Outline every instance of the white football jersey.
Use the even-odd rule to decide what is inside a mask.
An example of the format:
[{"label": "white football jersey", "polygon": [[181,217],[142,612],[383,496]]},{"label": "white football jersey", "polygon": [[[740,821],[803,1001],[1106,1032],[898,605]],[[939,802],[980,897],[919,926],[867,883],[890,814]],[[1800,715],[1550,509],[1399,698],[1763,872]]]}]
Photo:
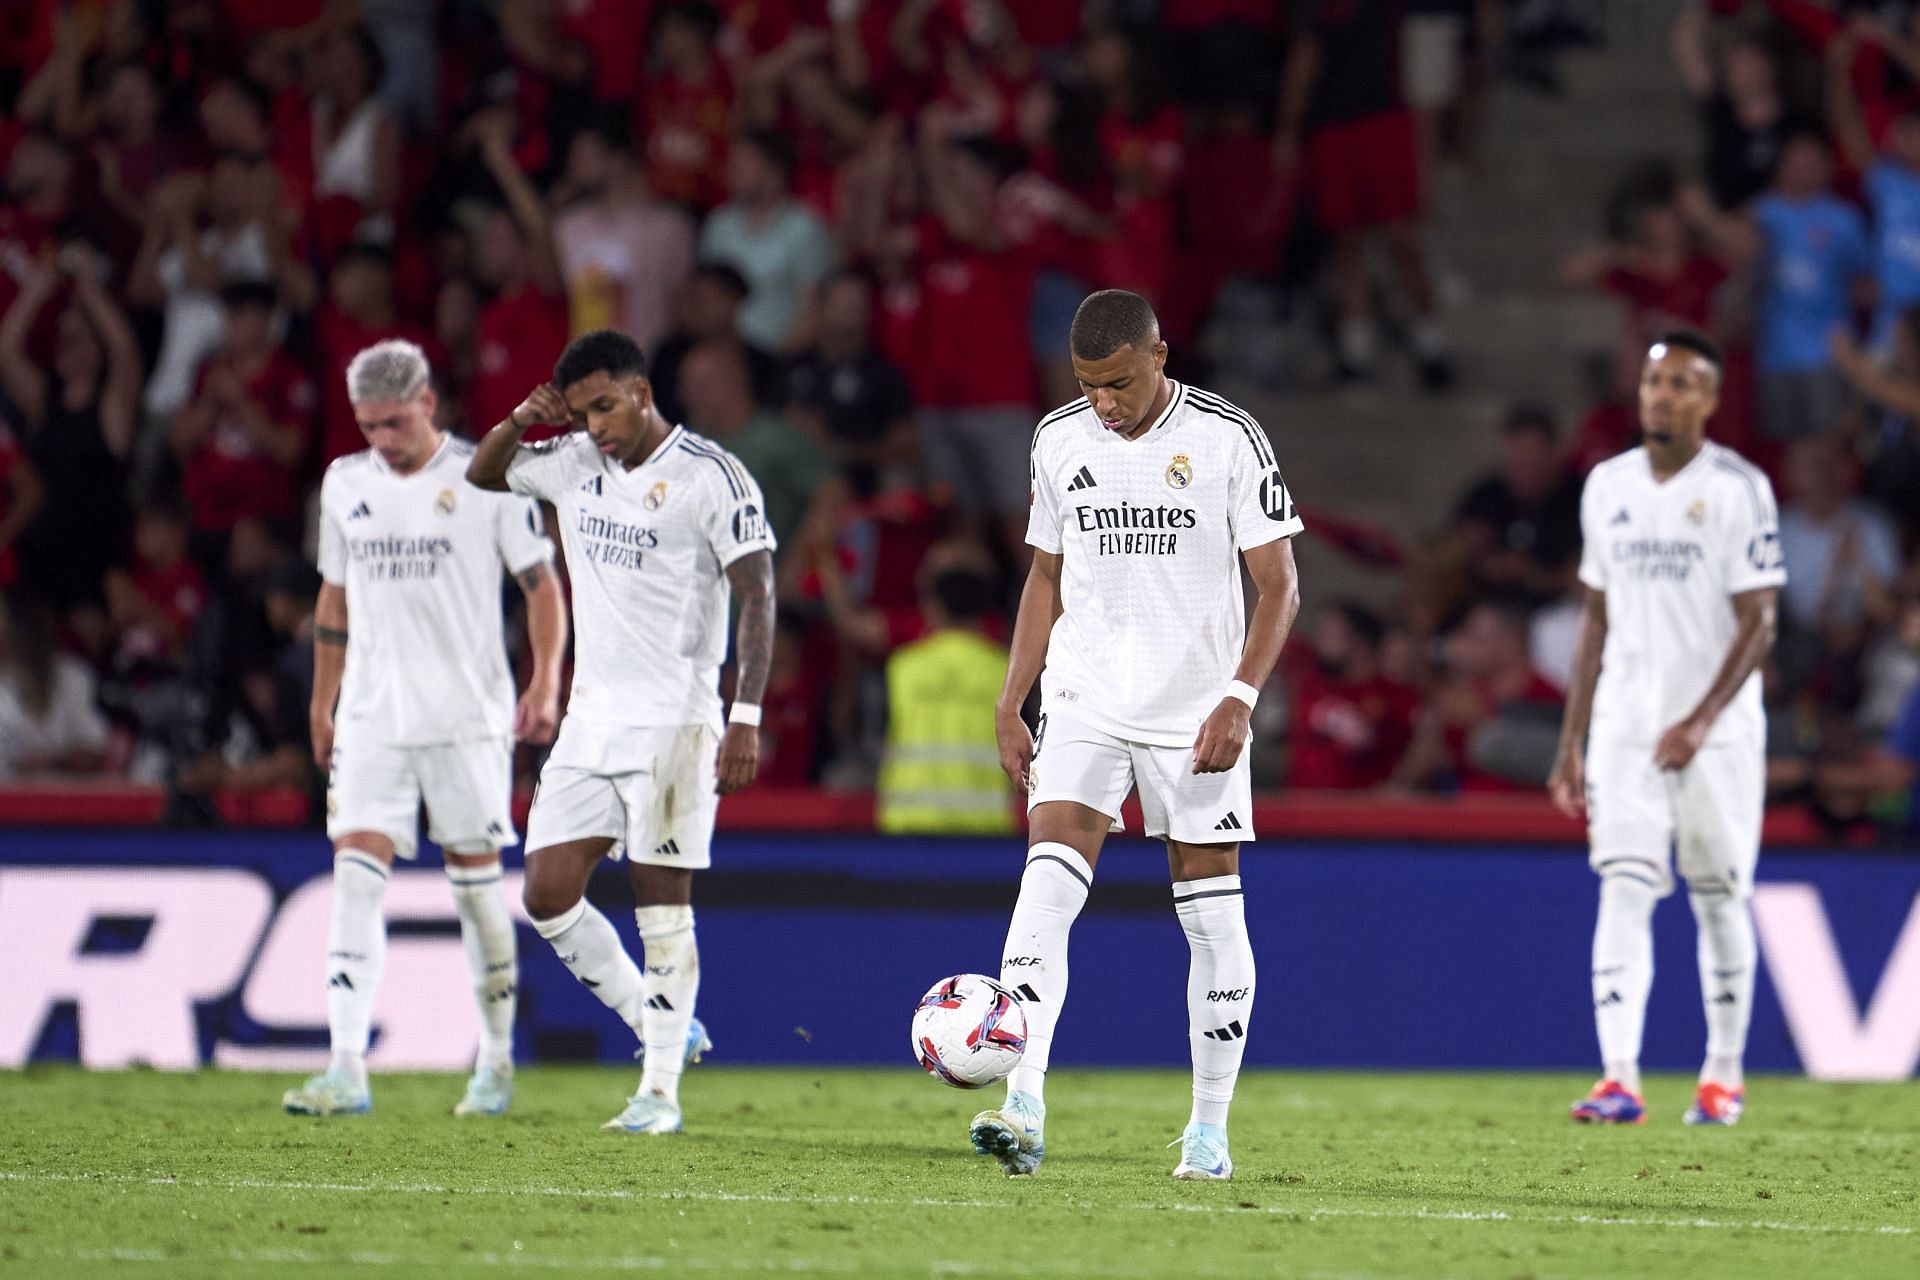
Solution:
[{"label": "white football jersey", "polygon": [[321,487],[319,568],[325,581],[346,588],[349,636],[342,689],[336,713],[336,737],[343,746],[360,741],[390,747],[421,746],[511,734],[516,686],[505,651],[501,567],[514,574],[551,560],[554,548],[544,535],[538,504],[471,486],[464,477],[474,446],[449,436],[429,462],[410,475],[398,475],[371,449],[341,458],[328,468]]},{"label": "white football jersey", "polygon": [[[1662,484],[1656,481],[1645,448],[1637,448],[1599,464],[1586,479],[1581,506],[1583,546],[1579,577],[1588,587],[1605,593],[1608,628],[1593,713],[1593,733],[1652,743],[1694,709],[1722,666],[1739,628],[1731,596],[1758,589],[1781,587],[1785,581],[1774,495],[1765,475],[1733,451],[1708,441],[1693,460]],[[1765,724],[1760,674],[1755,672],[1714,724],[1708,742],[1758,743],[1764,739]]]},{"label": "white football jersey", "polygon": [[748,553],[775,549],[760,488],[737,459],[712,441],[677,426],[643,463],[630,470],[599,452],[585,432],[575,431],[518,450],[506,479],[513,491],[553,502],[558,512],[573,598],[575,668],[567,718],[616,728],[722,723],[717,674],[726,654],[730,590],[724,569]]},{"label": "white football jersey", "polygon": [[1165,411],[1142,436],[1130,441],[1104,427],[1084,398],[1046,415],[1035,430],[1031,454],[1031,511],[1027,541],[1038,549],[1062,555],[1062,614],[1052,628],[1042,682],[1043,707],[1057,700],[1073,704],[1074,714],[1115,737],[1150,745],[1189,746],[1233,679],[1244,648],[1246,617],[1239,553],[1300,532],[1304,527],[1279,471],[1268,435],[1251,416],[1218,397],[1170,380],[1173,394]]}]

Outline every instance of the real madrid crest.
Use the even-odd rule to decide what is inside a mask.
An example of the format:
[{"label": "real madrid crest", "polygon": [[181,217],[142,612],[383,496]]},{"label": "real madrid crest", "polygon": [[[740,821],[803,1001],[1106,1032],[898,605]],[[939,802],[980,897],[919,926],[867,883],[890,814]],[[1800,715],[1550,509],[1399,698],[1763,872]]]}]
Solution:
[{"label": "real madrid crest", "polygon": [[451,515],[455,509],[456,501],[454,492],[450,488],[441,490],[435,501],[435,508],[441,515]]},{"label": "real madrid crest", "polygon": [[1697,525],[1703,524],[1706,514],[1706,506],[1703,499],[1696,499],[1687,509],[1685,515],[1690,524]]},{"label": "real madrid crest", "polygon": [[1185,489],[1193,483],[1193,472],[1188,454],[1175,454],[1165,473],[1166,482],[1175,489]]},{"label": "real madrid crest", "polygon": [[666,498],[668,485],[666,481],[658,481],[650,488],[643,500],[643,505],[646,510],[652,511],[657,510],[663,505]]}]

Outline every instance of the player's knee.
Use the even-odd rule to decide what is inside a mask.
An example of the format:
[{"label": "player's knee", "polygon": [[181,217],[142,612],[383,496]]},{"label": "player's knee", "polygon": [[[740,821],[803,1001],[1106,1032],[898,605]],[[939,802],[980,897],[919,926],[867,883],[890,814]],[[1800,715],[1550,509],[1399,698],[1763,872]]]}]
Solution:
[{"label": "player's knee", "polygon": [[528,916],[535,921],[554,919],[570,911],[580,898],[580,892],[570,886],[543,883],[530,873],[523,884],[522,901]]}]

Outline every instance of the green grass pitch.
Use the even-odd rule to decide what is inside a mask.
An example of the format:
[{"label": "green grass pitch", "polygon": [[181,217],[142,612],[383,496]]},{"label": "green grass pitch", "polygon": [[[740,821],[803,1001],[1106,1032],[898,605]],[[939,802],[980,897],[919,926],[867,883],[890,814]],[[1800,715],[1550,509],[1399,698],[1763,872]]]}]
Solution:
[{"label": "green grass pitch", "polygon": [[498,1121],[453,1119],[461,1082],[451,1077],[377,1077],[373,1115],[329,1121],[289,1118],[276,1105],[288,1078],[248,1074],[85,1073],[60,1067],[0,1075],[0,1274],[37,1277],[475,1276],[513,1271],[574,1276],[796,1274],[836,1277],[1687,1277],[1821,1276],[1822,1280],[1920,1276],[1920,1088],[1756,1080],[1747,1121],[1735,1130],[1693,1130],[1679,1123],[1691,1086],[1677,1077],[1650,1081],[1651,1121],[1640,1129],[1576,1128],[1563,1111],[1588,1080],[1552,1076],[1251,1073],[1242,1079],[1232,1125],[1237,1176],[1231,1184],[1175,1184],[1169,1177],[1186,1108],[1184,1074],[1058,1071],[1050,1084],[1049,1158],[1038,1178],[1011,1182],[965,1148],[965,1123],[990,1094],[946,1090],[914,1071],[760,1070],[696,1067],[682,1086],[691,1131],[675,1138],[636,1138],[596,1132],[635,1079],[629,1070],[525,1069],[513,1115]]}]

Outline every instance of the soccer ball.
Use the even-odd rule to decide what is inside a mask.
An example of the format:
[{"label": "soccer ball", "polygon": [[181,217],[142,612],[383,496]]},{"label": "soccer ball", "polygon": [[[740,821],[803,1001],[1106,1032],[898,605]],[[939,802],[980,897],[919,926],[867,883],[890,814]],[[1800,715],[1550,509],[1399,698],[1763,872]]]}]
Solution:
[{"label": "soccer ball", "polygon": [[1023,1008],[1013,994],[997,982],[980,974],[961,974],[940,980],[920,1000],[913,1018],[911,1036],[916,1059],[929,1074],[953,1087],[968,1089],[988,1086],[1007,1077],[1023,1056],[1026,1040],[1026,1021]]}]

